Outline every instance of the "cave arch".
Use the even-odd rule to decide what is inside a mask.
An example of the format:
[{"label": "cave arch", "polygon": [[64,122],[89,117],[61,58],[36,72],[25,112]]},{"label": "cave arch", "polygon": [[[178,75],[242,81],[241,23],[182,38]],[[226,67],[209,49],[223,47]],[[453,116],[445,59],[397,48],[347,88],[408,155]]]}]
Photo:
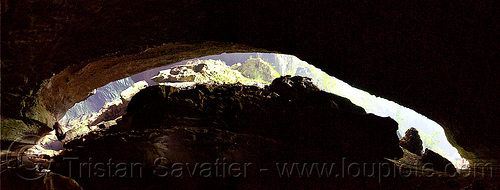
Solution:
[{"label": "cave arch", "polygon": [[34,105],[24,112],[26,117],[40,121],[46,125],[51,126],[58,120],[62,118],[66,111],[74,104],[83,100],[91,94],[93,89],[103,86],[108,83],[149,69],[164,65],[172,64],[187,59],[228,52],[256,52],[254,51],[270,52],[266,50],[253,48],[246,46],[229,43],[209,42],[199,44],[191,44],[171,43],[148,49],[137,54],[122,56],[112,56],[95,61],[91,61],[69,67],[46,81],[40,90],[38,99]]},{"label": "cave arch", "polygon": [[[36,132],[41,125],[50,126],[58,117],[52,114],[64,109],[52,105],[52,99],[64,102],[75,102],[82,98],[73,99],[64,95],[70,92],[39,94],[39,87],[57,84],[44,81],[68,67],[72,74],[97,60],[114,55],[124,56],[136,53],[164,42],[187,44],[202,44],[209,41],[231,42],[296,55],[315,64],[329,73],[361,89],[365,89],[379,96],[399,102],[429,116],[446,129],[449,140],[462,147],[461,154],[477,161],[498,161],[499,154],[498,135],[499,110],[496,90],[499,81],[496,72],[496,53],[491,7],[488,2],[478,2],[478,6],[470,6],[466,3],[452,5],[446,2],[421,6],[418,2],[410,3],[323,2],[284,1],[280,2],[246,1],[228,4],[196,1],[186,5],[182,2],[170,3],[154,1],[138,2],[126,1],[92,3],[48,1],[44,2],[21,1],[17,2],[6,1],[2,14],[5,19],[2,39],[2,116],[26,123]],[[14,130],[22,127],[17,124]],[[199,28],[211,28],[206,31]]]},{"label": "cave arch", "polygon": [[[172,68],[172,66],[177,66],[184,65],[191,60],[218,60],[231,67],[255,58],[259,59],[273,67],[281,76],[289,75],[293,76],[297,75],[312,78],[312,81],[322,90],[342,96],[349,99],[355,104],[364,108],[367,113],[372,113],[382,117],[392,117],[399,125],[398,133],[404,135],[406,131],[412,126],[418,129],[423,140],[424,149],[428,148],[437,152],[453,162],[457,167],[461,168],[463,163],[463,159],[455,148],[449,143],[441,126],[435,122],[408,108],[402,106],[396,103],[370,94],[361,90],[352,87],[348,84],[329,75],[318,68],[292,55],[279,54],[273,53],[253,53],[227,53],[205,56],[181,61],[174,64],[169,64],[142,72],[130,75],[125,78],[115,81],[109,83],[98,90],[98,94],[90,96],[90,98],[73,106],[60,121],[66,125],[68,125],[69,120],[76,119],[80,121],[85,114],[90,114],[97,113],[106,104],[120,98],[120,92],[141,81],[145,81],[151,85],[157,85],[158,83],[150,79],[161,71]],[[100,118],[87,125],[96,125],[104,120]],[[103,96],[108,96],[111,93],[116,96],[106,97],[104,101],[96,98]]]}]

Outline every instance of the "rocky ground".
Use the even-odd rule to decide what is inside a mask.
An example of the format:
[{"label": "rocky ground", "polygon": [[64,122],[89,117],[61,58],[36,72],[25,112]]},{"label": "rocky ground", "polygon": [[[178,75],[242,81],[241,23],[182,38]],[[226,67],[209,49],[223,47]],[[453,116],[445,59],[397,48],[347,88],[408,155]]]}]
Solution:
[{"label": "rocky ground", "polygon": [[[448,189],[467,188],[496,188],[495,178],[475,178],[459,176],[421,167],[426,160],[427,150],[422,157],[400,148],[397,133],[398,125],[394,120],[369,114],[346,99],[320,90],[308,78],[287,76],[276,79],[266,88],[237,84],[198,84],[185,88],[161,85],[147,87],[133,96],[127,106],[126,114],[111,122],[103,123],[103,128],[75,138],[64,144],[65,150],[53,158],[31,158],[29,163],[42,163],[53,172],[48,175],[32,173],[28,176],[34,179],[17,187],[55,189],[55,184],[71,189],[170,189],[248,189],[359,188],[389,189],[404,187],[409,189],[432,188]],[[278,164],[337,163],[332,169],[333,176],[310,175],[303,176],[298,173],[289,173],[285,176],[279,174]],[[2,182],[12,184],[24,181],[12,175],[27,175],[19,172],[20,166],[8,173],[2,173]],[[365,166],[383,166],[363,168],[361,173],[353,172],[351,166]],[[228,170],[221,163],[232,164],[237,163],[238,167]],[[6,190],[16,186],[5,185]],[[196,163],[205,165],[198,168]]]}]

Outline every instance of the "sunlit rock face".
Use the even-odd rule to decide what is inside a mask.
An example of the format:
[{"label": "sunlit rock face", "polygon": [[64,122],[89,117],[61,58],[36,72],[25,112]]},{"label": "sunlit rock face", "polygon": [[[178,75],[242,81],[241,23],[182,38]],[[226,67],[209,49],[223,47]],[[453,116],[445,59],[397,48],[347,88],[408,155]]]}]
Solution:
[{"label": "sunlit rock face", "polygon": [[181,82],[194,82],[198,83],[219,82],[233,83],[238,82],[242,82],[244,83],[252,81],[241,74],[241,73],[232,69],[224,62],[220,60],[209,60],[199,60],[189,61],[185,64],[179,65],[166,70],[160,71],[157,76],[152,77],[151,80],[158,83]]},{"label": "sunlit rock face", "polygon": [[265,81],[270,83],[272,81],[276,78],[280,76],[280,74],[274,70],[268,62],[266,62],[259,58],[253,58],[255,59],[250,58],[243,63],[238,65],[233,65],[232,68],[241,72],[243,76],[254,79],[259,80]]},{"label": "sunlit rock face", "polygon": [[[78,123],[82,125],[94,126],[100,122],[110,120],[126,113],[125,108],[132,97],[139,90],[150,84],[154,85],[159,83],[163,83],[179,87],[183,85],[193,85],[188,83],[240,83],[262,86],[268,83],[259,78],[248,78],[242,75],[239,71],[232,69],[223,61],[219,60],[208,59],[198,60],[183,61],[174,65],[160,67],[150,70],[119,80],[110,83],[93,91],[96,91],[86,100],[78,103],[73,106],[60,121],[64,127],[71,129]],[[260,73],[259,75],[271,80],[280,75],[276,73],[270,74],[273,70],[268,64],[264,64],[262,68],[256,67],[250,68],[247,73],[251,73],[264,72],[265,74]],[[133,83],[135,80],[140,82]],[[100,105],[102,108],[97,109]]]},{"label": "sunlit rock face", "polygon": [[71,119],[82,116],[83,114],[87,114],[99,111],[105,104],[114,100],[120,97],[120,93],[125,90],[129,87],[135,83],[130,78],[126,78],[121,80],[115,81],[97,89],[93,93],[85,102],[78,103],[73,106],[65,115],[65,119]]},{"label": "sunlit rock face", "polygon": [[77,108],[85,107],[85,104],[95,105],[93,100],[98,99],[102,96],[106,97],[119,95],[111,101],[105,102],[105,105],[97,111],[89,110],[85,110],[88,112],[82,112],[79,110],[69,109],[79,114],[80,117],[68,119],[64,118],[60,121],[66,130],[65,134],[66,138],[59,139],[64,142],[70,141],[80,135],[83,135],[97,128],[96,126],[100,125],[104,122],[115,120],[125,114],[126,114],[126,108],[133,96],[141,90],[147,87],[148,83],[144,81],[141,81],[134,83],[129,87],[121,92],[115,91],[116,89],[111,88],[115,82],[121,84],[123,80],[119,80],[109,84],[102,88],[105,88],[99,92],[109,92],[107,93],[101,93],[93,95],[94,98],[90,98],[78,104],[77,103]]},{"label": "sunlit rock face", "polygon": [[144,81],[139,81],[120,93],[120,98],[113,101],[104,105],[102,109],[100,111],[99,109],[98,117],[90,123],[89,122],[89,126],[94,126],[102,122],[106,121],[113,120],[125,114],[126,112],[126,108],[133,96],[141,90],[147,87],[149,85]]}]

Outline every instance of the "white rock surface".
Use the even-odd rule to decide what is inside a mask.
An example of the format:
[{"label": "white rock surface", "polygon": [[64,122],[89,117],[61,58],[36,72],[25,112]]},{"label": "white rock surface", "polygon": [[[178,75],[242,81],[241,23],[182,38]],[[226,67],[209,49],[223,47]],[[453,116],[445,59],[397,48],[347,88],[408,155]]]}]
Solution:
[{"label": "white rock surface", "polygon": [[186,64],[172,67],[171,69],[164,70],[159,72],[157,76],[153,77],[150,79],[158,83],[186,82],[206,83],[213,82],[219,82],[230,83],[243,82],[241,83],[252,81],[252,80],[245,77],[238,71],[231,69],[231,67],[227,66],[226,63],[220,60],[215,60],[210,59],[206,60],[200,60],[188,61]]},{"label": "white rock surface", "polygon": [[147,87],[148,85],[149,84],[145,81],[140,81],[133,84],[133,85],[122,92],[120,94],[122,102],[130,102],[133,96],[141,90]]}]

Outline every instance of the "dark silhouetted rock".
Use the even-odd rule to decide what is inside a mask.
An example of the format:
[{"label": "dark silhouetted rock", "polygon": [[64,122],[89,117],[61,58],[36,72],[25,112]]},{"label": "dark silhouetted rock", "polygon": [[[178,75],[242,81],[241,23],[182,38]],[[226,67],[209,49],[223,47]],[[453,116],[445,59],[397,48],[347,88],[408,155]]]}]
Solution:
[{"label": "dark silhouetted rock", "polygon": [[63,131],[62,127],[60,126],[58,122],[56,122],[53,127],[53,128],[56,132],[56,136],[59,141],[62,141],[66,136],[66,135]]},{"label": "dark silhouetted rock", "polygon": [[297,76],[293,77],[288,76],[275,79],[268,88],[262,88],[237,84],[215,85],[205,84],[182,90],[167,86],[152,86],[141,91],[133,97],[127,109],[127,113],[117,127],[122,131],[185,126],[222,129],[237,132],[260,135],[290,144],[291,152],[299,151],[298,148],[319,151],[326,155],[320,156],[316,154],[306,155],[302,149],[300,154],[295,156],[305,159],[315,157],[324,159],[349,155],[353,157],[376,159],[402,157],[402,152],[398,145],[399,141],[396,132],[398,126],[396,122],[389,118],[383,118],[367,113],[361,108],[353,104],[347,99],[321,91],[308,78]]},{"label": "dark silhouetted rock", "polygon": [[423,148],[422,141],[418,133],[417,129],[416,129],[412,127],[405,132],[405,136],[401,139],[400,138],[399,144],[400,146],[417,155],[420,156],[422,152]]},{"label": "dark silhouetted rock", "polygon": [[[234,133],[212,128],[184,127],[165,129],[149,129],[142,131],[129,131],[117,133],[106,131],[98,133],[91,133],[83,138],[69,143],[68,147],[75,150],[64,152],[54,159],[59,163],[53,170],[67,176],[73,176],[84,189],[207,189],[218,189],[251,183],[252,181],[243,182],[243,176],[234,176],[227,173],[228,165],[236,163],[241,166],[246,163],[250,166],[244,175],[259,176],[258,169],[262,167],[269,168],[282,152],[281,145],[274,140],[253,135]],[[220,164],[218,168],[219,175],[214,177],[214,173],[210,174],[209,178],[201,176],[204,174],[196,164],[210,164],[212,168],[216,162],[227,163],[225,171]],[[190,169],[184,168],[182,178],[176,177],[171,175],[173,163],[182,164]],[[86,167],[82,171],[74,167],[83,164],[93,166],[100,163],[112,163],[104,168],[95,169]],[[127,170],[123,172],[116,172],[118,162],[122,163],[122,167]],[[70,162],[62,162],[68,158],[75,158]],[[112,144],[112,146],[102,146],[107,144]],[[112,176],[117,174],[123,177]],[[226,172],[224,178],[222,171]],[[111,176],[106,172],[111,171]],[[198,167],[197,171],[192,167]]]},{"label": "dark silhouetted rock", "polygon": [[63,190],[61,189],[70,190],[83,190],[75,180],[65,176],[51,172],[48,172],[45,177],[43,181],[45,185],[45,189],[48,190]]},{"label": "dark silhouetted rock", "polygon": [[450,161],[438,154],[431,150],[426,148],[424,153],[422,156],[421,161],[424,166],[425,167],[436,170],[436,171],[440,171],[453,175],[457,172],[455,167]]},{"label": "dark silhouetted rock", "polygon": [[281,77],[274,80],[270,86],[271,90],[283,96],[291,96],[300,95],[306,92],[320,91],[319,90],[313,83],[310,78],[298,76],[290,77],[292,76],[286,75],[288,76]]},{"label": "dark silhouetted rock", "polygon": [[[366,114],[364,109],[352,103],[349,99],[345,98],[339,96],[334,94],[328,93],[322,91],[314,85],[310,78],[298,76],[284,76],[274,80],[269,87],[271,91],[272,91],[278,94],[283,98],[293,101],[297,100],[302,101],[307,99],[309,101],[313,101],[312,104],[327,104],[336,109],[337,110],[343,110],[341,111],[357,114]],[[308,98],[314,97],[314,99],[310,99]]]},{"label": "dark silhouetted rock", "polygon": [[99,124],[98,126],[100,129],[104,129],[105,127],[105,125],[104,124]]},{"label": "dark silhouetted rock", "polygon": [[[287,76],[276,79],[269,87],[263,88],[238,84],[200,84],[187,88],[179,88],[161,85],[148,87],[138,92],[131,100],[123,117],[107,130],[93,131],[66,144],[67,150],[57,157],[53,171],[69,176],[70,163],[75,167],[81,163],[108,163],[111,157],[113,163],[141,163],[144,176],[131,178],[116,178],[105,176],[101,178],[79,178],[78,182],[84,189],[118,189],[123,188],[140,189],[156,187],[199,189],[211,188],[215,189],[226,188],[251,187],[262,182],[280,185],[282,180],[276,172],[260,173],[259,168],[276,168],[276,163],[344,163],[347,168],[350,163],[383,164],[391,165],[383,158],[402,158],[402,151],[398,144],[399,140],[396,133],[398,126],[394,120],[369,114],[348,100],[320,90],[307,78]],[[195,177],[177,178],[170,176],[160,177],[153,175],[155,171],[165,172],[174,163],[210,163],[227,157],[227,162],[253,163],[253,168],[258,170],[248,173],[248,178],[201,178]],[[363,172],[376,174],[379,168],[368,168]],[[339,165],[333,171],[339,173],[346,169]],[[96,175],[91,171],[85,170],[83,176]],[[79,176],[78,170],[73,170],[70,176]],[[63,158],[78,158],[71,163]],[[164,167],[159,167],[156,163],[159,158]],[[127,173],[131,175],[137,176],[141,173]]]}]

